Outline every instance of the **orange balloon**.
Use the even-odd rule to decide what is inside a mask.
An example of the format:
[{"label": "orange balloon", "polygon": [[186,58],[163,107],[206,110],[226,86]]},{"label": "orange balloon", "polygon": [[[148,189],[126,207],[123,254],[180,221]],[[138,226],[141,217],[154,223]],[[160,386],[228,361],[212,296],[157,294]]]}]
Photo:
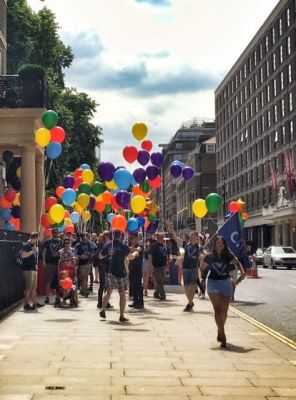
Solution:
[{"label": "orange balloon", "polygon": [[133,194],[138,195],[143,195],[143,193],[139,185],[136,185],[132,188]]},{"label": "orange balloon", "polygon": [[63,186],[59,186],[57,187],[55,192],[58,198],[62,198],[62,195],[65,189]]},{"label": "orange balloon", "polygon": [[126,218],[121,215],[117,215],[113,217],[111,225],[114,230],[120,230],[121,232],[125,232],[127,224]]},{"label": "orange balloon", "polygon": [[70,218],[70,212],[67,210],[65,210],[65,218]]},{"label": "orange balloon", "polygon": [[150,222],[146,216],[145,218],[145,222],[144,227],[146,230],[148,226],[149,226]]},{"label": "orange balloon", "polygon": [[112,207],[114,211],[116,211],[120,209],[120,207],[117,202],[116,199],[115,195],[114,197],[113,195],[111,202]]},{"label": "orange balloon", "polygon": [[108,192],[110,191],[106,191],[102,193],[102,197],[105,204],[111,204],[111,202],[113,197],[112,193]]},{"label": "orange balloon", "polygon": [[248,213],[244,212],[243,211],[242,216],[243,218],[248,219],[249,218]]},{"label": "orange balloon", "polygon": [[4,196],[0,196],[0,208],[11,208],[11,202],[10,202],[7,200],[6,199]]},{"label": "orange balloon", "polygon": [[102,213],[105,209],[105,203],[102,201],[97,201],[95,206],[95,210],[100,213]]}]

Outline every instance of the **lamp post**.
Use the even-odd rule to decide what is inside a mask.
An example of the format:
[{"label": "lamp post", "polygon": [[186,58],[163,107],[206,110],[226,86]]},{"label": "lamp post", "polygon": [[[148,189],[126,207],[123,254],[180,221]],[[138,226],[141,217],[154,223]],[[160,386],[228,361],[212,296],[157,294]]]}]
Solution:
[{"label": "lamp post", "polygon": [[224,175],[222,176],[223,188],[223,221],[225,221],[226,209],[226,201],[225,196],[226,198],[225,182],[226,179]]}]

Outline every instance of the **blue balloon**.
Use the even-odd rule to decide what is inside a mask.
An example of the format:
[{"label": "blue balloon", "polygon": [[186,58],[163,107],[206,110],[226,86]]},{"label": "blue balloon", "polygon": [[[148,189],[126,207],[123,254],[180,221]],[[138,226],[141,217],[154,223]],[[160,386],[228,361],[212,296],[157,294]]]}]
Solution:
[{"label": "blue balloon", "polygon": [[76,199],[76,193],[74,189],[68,188],[67,190],[66,188],[62,194],[62,200],[65,205],[69,206],[73,204],[73,203]]},{"label": "blue balloon", "polygon": [[3,220],[5,221],[9,221],[11,218],[12,217],[11,210],[7,208],[8,209],[4,208],[6,209],[1,209],[0,211],[0,215]]},{"label": "blue balloon", "polygon": [[111,224],[113,219],[115,216],[115,214],[113,213],[109,213],[107,216],[107,221]]},{"label": "blue balloon", "polygon": [[139,226],[139,220],[138,222],[137,218],[130,218],[127,223],[127,227],[128,231],[133,232],[137,230]]},{"label": "blue balloon", "polygon": [[175,164],[180,165],[180,166],[183,170],[184,166],[184,163],[180,162],[182,161],[176,160],[172,162],[171,165]]},{"label": "blue balloon", "polygon": [[59,157],[61,155],[62,151],[62,146],[60,143],[56,142],[52,141],[54,142],[49,143],[47,147],[46,148],[46,153],[49,159],[55,159]]},{"label": "blue balloon", "polygon": [[119,189],[128,189],[132,183],[133,181],[133,177],[131,173],[128,170],[124,169],[118,169],[114,174],[114,180]]},{"label": "blue balloon", "polygon": [[80,216],[78,212],[75,211],[70,214],[70,218],[73,224],[75,224],[79,222],[80,218]]},{"label": "blue balloon", "polygon": [[138,222],[140,227],[144,227],[145,223],[145,218],[140,216],[141,217],[137,217]]},{"label": "blue balloon", "polygon": [[81,164],[79,168],[85,170],[91,170],[91,167],[87,164],[82,164],[82,166]]},{"label": "blue balloon", "polygon": [[11,231],[15,231],[15,226],[11,223],[6,223],[4,227],[5,229]]},{"label": "blue balloon", "polygon": [[65,224],[61,225],[63,226],[58,227],[59,232],[64,232],[66,227],[65,228]]}]

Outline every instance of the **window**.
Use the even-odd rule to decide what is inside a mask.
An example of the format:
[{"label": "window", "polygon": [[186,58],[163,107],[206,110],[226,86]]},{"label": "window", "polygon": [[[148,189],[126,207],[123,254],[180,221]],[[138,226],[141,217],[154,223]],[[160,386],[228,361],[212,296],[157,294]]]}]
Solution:
[{"label": "window", "polygon": [[277,105],[274,105],[274,121],[275,123],[278,122],[278,116]]},{"label": "window", "polygon": [[257,53],[255,49],[254,54],[254,66],[258,65],[257,64]]},{"label": "window", "polygon": [[273,85],[274,97],[278,96],[277,95],[277,83],[275,78],[273,81]]},{"label": "window", "polygon": [[248,107],[245,107],[245,120],[247,123],[248,119]]},{"label": "window", "polygon": [[274,141],[275,143],[278,142],[278,131],[275,131],[274,137]]},{"label": "window", "polygon": [[240,70],[239,73],[239,82],[241,85],[242,81],[242,70]]},{"label": "window", "polygon": [[255,76],[254,80],[255,78],[255,89],[259,88],[258,87],[258,76],[256,72]]},{"label": "window", "polygon": [[280,75],[281,89],[282,91],[284,88],[284,72],[282,71]]},{"label": "window", "polygon": [[245,86],[244,89],[244,94],[245,100],[247,100],[247,96],[248,98],[247,93],[247,86]]},{"label": "window", "polygon": [[289,94],[289,111],[292,111],[293,109],[293,96],[291,91]]},{"label": "window", "polygon": [[292,81],[292,71],[291,64],[289,64],[288,67],[288,82],[291,83]]},{"label": "window", "polygon": [[265,130],[265,117],[264,114],[261,118],[261,122],[262,132],[266,131]]},{"label": "window", "polygon": [[259,46],[259,50],[260,58],[261,60],[263,56],[263,47],[261,43]]},{"label": "window", "polygon": [[181,150],[182,148],[183,143],[176,143],[176,149]]},{"label": "window", "polygon": [[261,100],[261,107],[264,107],[264,94],[262,90],[260,94]]},{"label": "window", "polygon": [[215,153],[215,145],[213,144],[208,144],[207,147],[207,153]]},{"label": "window", "polygon": [[249,90],[251,96],[253,92],[253,87],[252,80],[250,80],[249,83]]},{"label": "window", "polygon": [[247,74],[247,66],[245,62],[244,67],[244,78],[246,78]]},{"label": "window", "polygon": [[290,141],[292,141],[294,137],[294,126],[293,121],[290,121],[290,136],[289,134],[290,138]]},{"label": "window", "polygon": [[284,62],[283,61],[283,47],[284,46],[280,45],[280,63]]},{"label": "window", "polygon": [[272,44],[274,45],[276,40],[275,29],[276,28],[272,28]]},{"label": "window", "polygon": [[268,110],[267,115],[268,123],[268,127],[272,126],[271,125],[271,112],[272,111]]},{"label": "window", "polygon": [[276,68],[276,55],[277,54],[273,53],[273,58],[272,56],[273,60],[273,69],[275,72]]},{"label": "window", "polygon": [[250,106],[250,116],[252,119],[253,115],[253,104],[251,101]]},{"label": "window", "polygon": [[279,20],[279,35],[282,36],[283,30],[282,21],[281,17]]},{"label": "window", "polygon": [[285,145],[286,141],[286,130],[284,125],[282,128],[282,145]]},{"label": "window", "polygon": [[271,86],[267,85],[267,102],[270,102],[270,87]]},{"label": "window", "polygon": [[267,37],[266,35],[265,42],[266,54],[269,50],[269,46],[268,35]]},{"label": "window", "polygon": [[257,113],[259,109],[258,106],[258,98],[256,95],[255,102],[255,112]]},{"label": "window", "polygon": [[263,81],[263,69],[261,66],[260,71],[260,82],[262,85]]},{"label": "window", "polygon": [[281,105],[282,117],[286,116],[285,115],[285,103],[284,99],[281,99]]},{"label": "window", "polygon": [[266,64],[266,76],[269,77],[270,73],[269,65],[269,61],[267,59]]},{"label": "window", "polygon": [[291,26],[290,25],[290,10],[289,7],[286,11],[286,17],[287,27]]},{"label": "window", "polygon": [[291,38],[292,37],[288,36],[287,41],[287,54],[290,55],[291,53]]}]

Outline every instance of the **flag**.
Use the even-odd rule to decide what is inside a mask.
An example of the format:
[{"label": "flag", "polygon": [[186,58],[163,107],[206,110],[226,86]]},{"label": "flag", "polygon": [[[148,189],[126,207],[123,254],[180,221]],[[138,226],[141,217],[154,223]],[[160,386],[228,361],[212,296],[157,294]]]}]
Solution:
[{"label": "flag", "polygon": [[245,268],[250,268],[250,264],[248,255],[246,249],[245,241],[244,240],[238,212],[236,212],[230,217],[218,231],[218,235],[221,235],[225,240],[228,246],[232,253],[236,256],[243,266]]},{"label": "flag", "polygon": [[288,191],[289,189],[290,194],[293,194],[294,190],[294,184],[295,180],[294,173],[293,171],[294,167],[291,154],[290,149],[285,149],[283,152],[284,159],[286,171],[287,181]]},{"label": "flag", "polygon": [[270,174],[272,182],[273,187],[275,192],[277,193],[277,177],[276,172],[273,166],[272,162],[269,162]]}]

